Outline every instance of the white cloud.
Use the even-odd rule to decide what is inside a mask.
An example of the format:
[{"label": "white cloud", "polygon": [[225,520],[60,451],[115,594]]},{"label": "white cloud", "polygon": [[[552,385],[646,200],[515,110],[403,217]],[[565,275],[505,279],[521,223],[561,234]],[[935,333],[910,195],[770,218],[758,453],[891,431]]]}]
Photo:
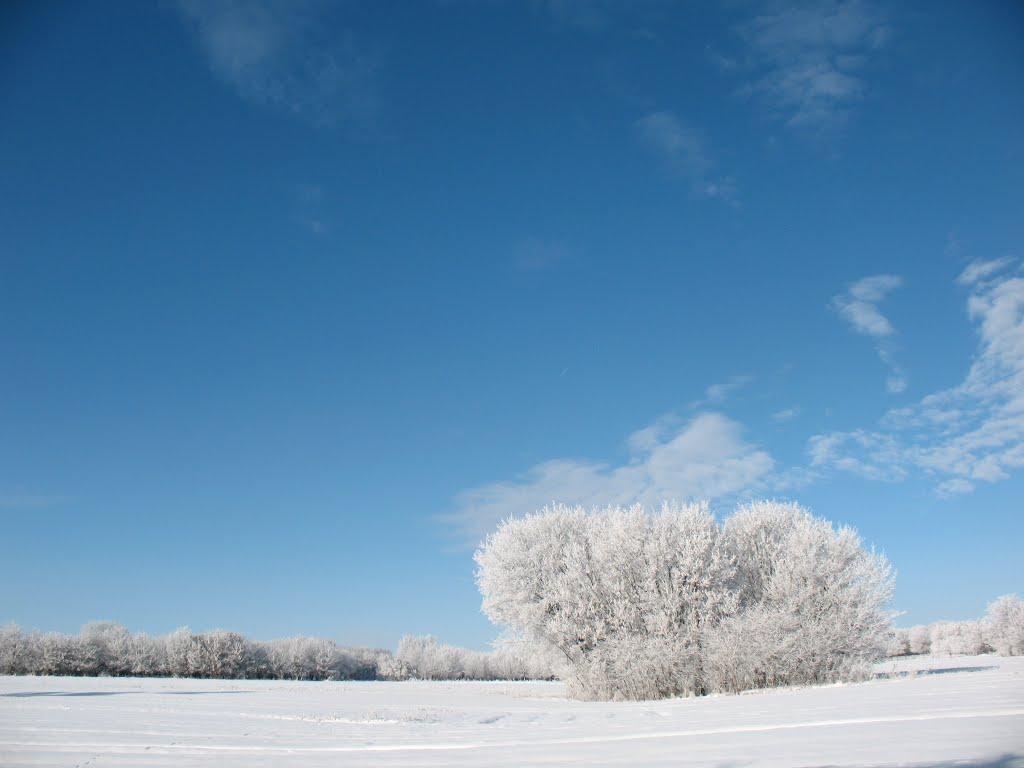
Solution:
[{"label": "white cloud", "polygon": [[890,373],[886,381],[887,390],[891,393],[902,393],[907,387],[907,378],[905,372],[895,359],[892,344],[886,339],[895,333],[893,326],[878,308],[878,304],[893,290],[902,285],[902,279],[897,275],[882,274],[863,278],[850,285],[845,293],[833,297],[831,305],[852,327],[856,332],[876,338],[876,352],[889,369]]},{"label": "white cloud", "polygon": [[179,0],[179,9],[193,30],[214,74],[231,86],[244,98],[257,103],[276,107],[319,124],[330,124],[342,119],[364,118],[372,107],[372,76],[376,66],[374,58],[357,49],[350,35],[326,35],[325,17],[330,8],[325,3],[278,0]]},{"label": "white cloud", "polygon": [[955,478],[942,482],[937,486],[936,491],[939,496],[945,497],[972,492],[975,488],[974,484],[961,478]]},{"label": "white cloud", "polygon": [[690,180],[692,193],[699,197],[718,199],[731,204],[736,204],[736,185],[731,177],[711,177],[715,163],[700,134],[670,111],[653,112],[635,122],[634,129],[637,139],[646,147],[661,158],[672,171]]},{"label": "white cloud", "polygon": [[464,491],[457,497],[457,510],[442,518],[468,540],[476,542],[504,519],[534,511],[552,502],[599,506],[639,502],[654,505],[666,499],[712,499],[732,496],[769,484],[776,464],[769,454],[744,440],[740,424],[718,413],[703,413],[683,424],[674,416],[663,417],[651,425],[634,433],[628,439],[629,459],[621,464],[561,458],[538,464],[514,481],[496,483]]},{"label": "white cloud", "polygon": [[833,0],[819,3],[778,3],[773,6],[773,11],[757,17],[740,28],[740,34],[747,43],[762,73],[746,90],[765,100],[788,125],[819,128],[842,124],[854,105],[863,97],[867,87],[862,70],[870,53],[884,45],[890,33],[878,14],[865,2],[858,0]]},{"label": "white cloud", "polygon": [[800,414],[800,408],[796,407],[792,407],[778,411],[770,415],[772,420],[778,423],[788,422]]},{"label": "white cloud", "polygon": [[999,482],[1024,465],[1024,280],[1017,271],[1009,269],[1012,260],[973,263],[957,281],[972,288],[967,304],[970,318],[978,323],[979,349],[964,381],[956,387],[928,395],[912,407],[890,410],[875,431],[839,432],[813,437],[809,444],[812,466],[837,468],[875,478],[900,480],[915,470],[936,478],[939,495],[970,492],[978,482]]},{"label": "white cloud", "polygon": [[980,260],[970,263],[957,278],[958,283],[965,286],[972,286],[977,283],[982,282],[994,275],[1003,270],[1013,262],[1013,258],[1008,257],[985,261]]},{"label": "white cloud", "polygon": [[902,280],[899,276],[883,274],[864,278],[850,285],[847,292],[833,298],[832,305],[853,327],[857,332],[878,338],[892,335],[894,331],[890,322],[878,309],[877,304],[885,298],[887,294],[902,284]]},{"label": "white cloud", "polygon": [[753,377],[745,374],[732,376],[727,381],[710,385],[705,391],[706,402],[721,403],[730,397],[733,393],[749,384],[753,381]]}]

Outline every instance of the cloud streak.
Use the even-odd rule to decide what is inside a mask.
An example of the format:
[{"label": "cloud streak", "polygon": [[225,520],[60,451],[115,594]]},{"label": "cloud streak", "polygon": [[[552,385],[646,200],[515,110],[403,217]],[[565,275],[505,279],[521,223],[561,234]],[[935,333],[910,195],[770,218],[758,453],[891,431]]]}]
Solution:
[{"label": "cloud streak", "polygon": [[751,384],[754,380],[753,376],[745,374],[739,374],[731,377],[725,381],[712,384],[705,389],[704,398],[690,402],[689,408],[696,409],[709,404],[721,404],[730,398],[738,391]]},{"label": "cloud streak", "polygon": [[712,173],[715,163],[700,134],[670,111],[659,111],[647,115],[635,122],[634,133],[639,143],[661,159],[669,170],[689,181],[692,193],[697,197],[721,200],[734,205],[737,201],[736,185],[731,177],[718,177]]},{"label": "cloud streak", "polygon": [[896,333],[889,320],[879,310],[878,305],[889,293],[902,285],[902,279],[895,275],[883,274],[863,278],[850,285],[845,293],[832,297],[831,306],[858,333],[876,339],[876,350],[880,358],[890,370],[886,389],[891,393],[899,393],[905,390],[907,383],[907,378],[904,371],[894,358],[894,349],[890,339]]},{"label": "cloud streak", "polygon": [[740,424],[718,413],[703,413],[683,424],[673,415],[664,417],[628,437],[629,457],[623,464],[565,458],[555,459],[534,466],[516,480],[491,484],[465,491],[457,497],[455,511],[442,517],[466,541],[476,543],[502,520],[534,511],[552,502],[597,506],[634,503],[657,504],[666,499],[713,499],[737,495],[768,483],[776,462],[767,452],[746,441]]},{"label": "cloud streak", "polygon": [[970,492],[981,482],[993,483],[1008,479],[1013,471],[1024,466],[1024,280],[1010,259],[971,263],[956,281],[970,290],[967,303],[969,316],[978,326],[979,350],[962,384],[928,395],[912,407],[889,410],[876,429],[829,433],[812,437],[808,445],[813,467],[839,469],[874,479],[898,481],[920,472],[935,480],[936,492],[941,496]]},{"label": "cloud streak", "polygon": [[792,407],[772,413],[770,417],[773,422],[782,423],[790,421],[797,417],[800,413],[800,407]]},{"label": "cloud streak", "polygon": [[770,12],[758,16],[740,27],[739,32],[761,74],[744,89],[745,93],[760,99],[789,126],[819,129],[837,126],[845,122],[853,108],[865,95],[867,84],[863,71],[871,55],[885,45],[891,31],[869,4],[858,0],[834,0],[820,3],[776,3]]}]

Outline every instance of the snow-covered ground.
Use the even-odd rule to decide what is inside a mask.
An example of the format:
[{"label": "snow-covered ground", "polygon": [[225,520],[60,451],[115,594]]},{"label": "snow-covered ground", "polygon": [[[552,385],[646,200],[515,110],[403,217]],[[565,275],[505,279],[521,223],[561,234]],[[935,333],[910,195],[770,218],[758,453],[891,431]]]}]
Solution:
[{"label": "snow-covered ground", "polygon": [[0,765],[97,766],[282,766],[438,766],[625,765],[790,766],[957,765],[1024,766],[1024,658],[975,657],[904,659],[879,665],[880,678],[869,683],[641,703],[587,703],[567,700],[558,683],[406,683],[226,681],[211,680],[0,677]]}]

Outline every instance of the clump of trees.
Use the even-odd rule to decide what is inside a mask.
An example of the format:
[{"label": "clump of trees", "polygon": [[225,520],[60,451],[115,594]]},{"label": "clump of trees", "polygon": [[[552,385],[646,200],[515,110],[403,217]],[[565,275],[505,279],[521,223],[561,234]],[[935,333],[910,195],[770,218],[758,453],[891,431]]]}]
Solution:
[{"label": "clump of trees", "polygon": [[977,620],[959,621],[941,621],[930,624],[892,630],[889,651],[890,656],[929,654],[940,655],[974,655],[994,652],[1004,656],[1024,655],[1024,602],[1015,594],[1001,596],[990,603],[985,617]]},{"label": "clump of trees", "polygon": [[1024,655],[1024,602],[1016,594],[1002,596],[989,604],[987,614],[983,622],[984,631],[990,644],[997,653],[1004,656],[1017,656]]},{"label": "clump of trees", "polygon": [[818,519],[797,504],[765,501],[744,505],[721,525],[706,504],[666,504],[654,515],[639,506],[596,510],[556,505],[524,518],[507,521],[475,553],[484,612],[493,621],[519,634],[538,653],[555,653],[561,658],[570,694],[584,699],[646,699],[795,684],[822,683],[866,677],[873,661],[885,654],[889,623],[886,606],[892,595],[893,571],[884,556],[865,549],[855,531]]},{"label": "clump of trees", "polygon": [[318,638],[299,637],[265,642],[249,640],[239,633],[221,630],[198,633],[182,628],[163,636],[151,636],[144,633],[131,634],[121,625],[111,622],[94,622],[84,626],[78,635],[34,632],[27,633],[12,624],[0,629],[0,674],[144,676],[148,677],[167,676],[204,678],[326,680],[373,679],[377,676],[378,659],[389,654],[384,650],[342,647],[332,641]]}]

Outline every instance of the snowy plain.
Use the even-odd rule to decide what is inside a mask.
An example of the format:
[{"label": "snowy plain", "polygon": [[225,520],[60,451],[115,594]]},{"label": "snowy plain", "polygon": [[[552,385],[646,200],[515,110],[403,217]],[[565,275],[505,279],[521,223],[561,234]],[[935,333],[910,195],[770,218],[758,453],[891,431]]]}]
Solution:
[{"label": "snowy plain", "polygon": [[568,700],[560,683],[226,681],[179,679],[0,677],[0,765],[7,766],[496,766],[574,765],[697,766],[1024,766],[1024,658],[976,657],[913,657],[879,663],[873,682],[650,702],[595,703]]}]

